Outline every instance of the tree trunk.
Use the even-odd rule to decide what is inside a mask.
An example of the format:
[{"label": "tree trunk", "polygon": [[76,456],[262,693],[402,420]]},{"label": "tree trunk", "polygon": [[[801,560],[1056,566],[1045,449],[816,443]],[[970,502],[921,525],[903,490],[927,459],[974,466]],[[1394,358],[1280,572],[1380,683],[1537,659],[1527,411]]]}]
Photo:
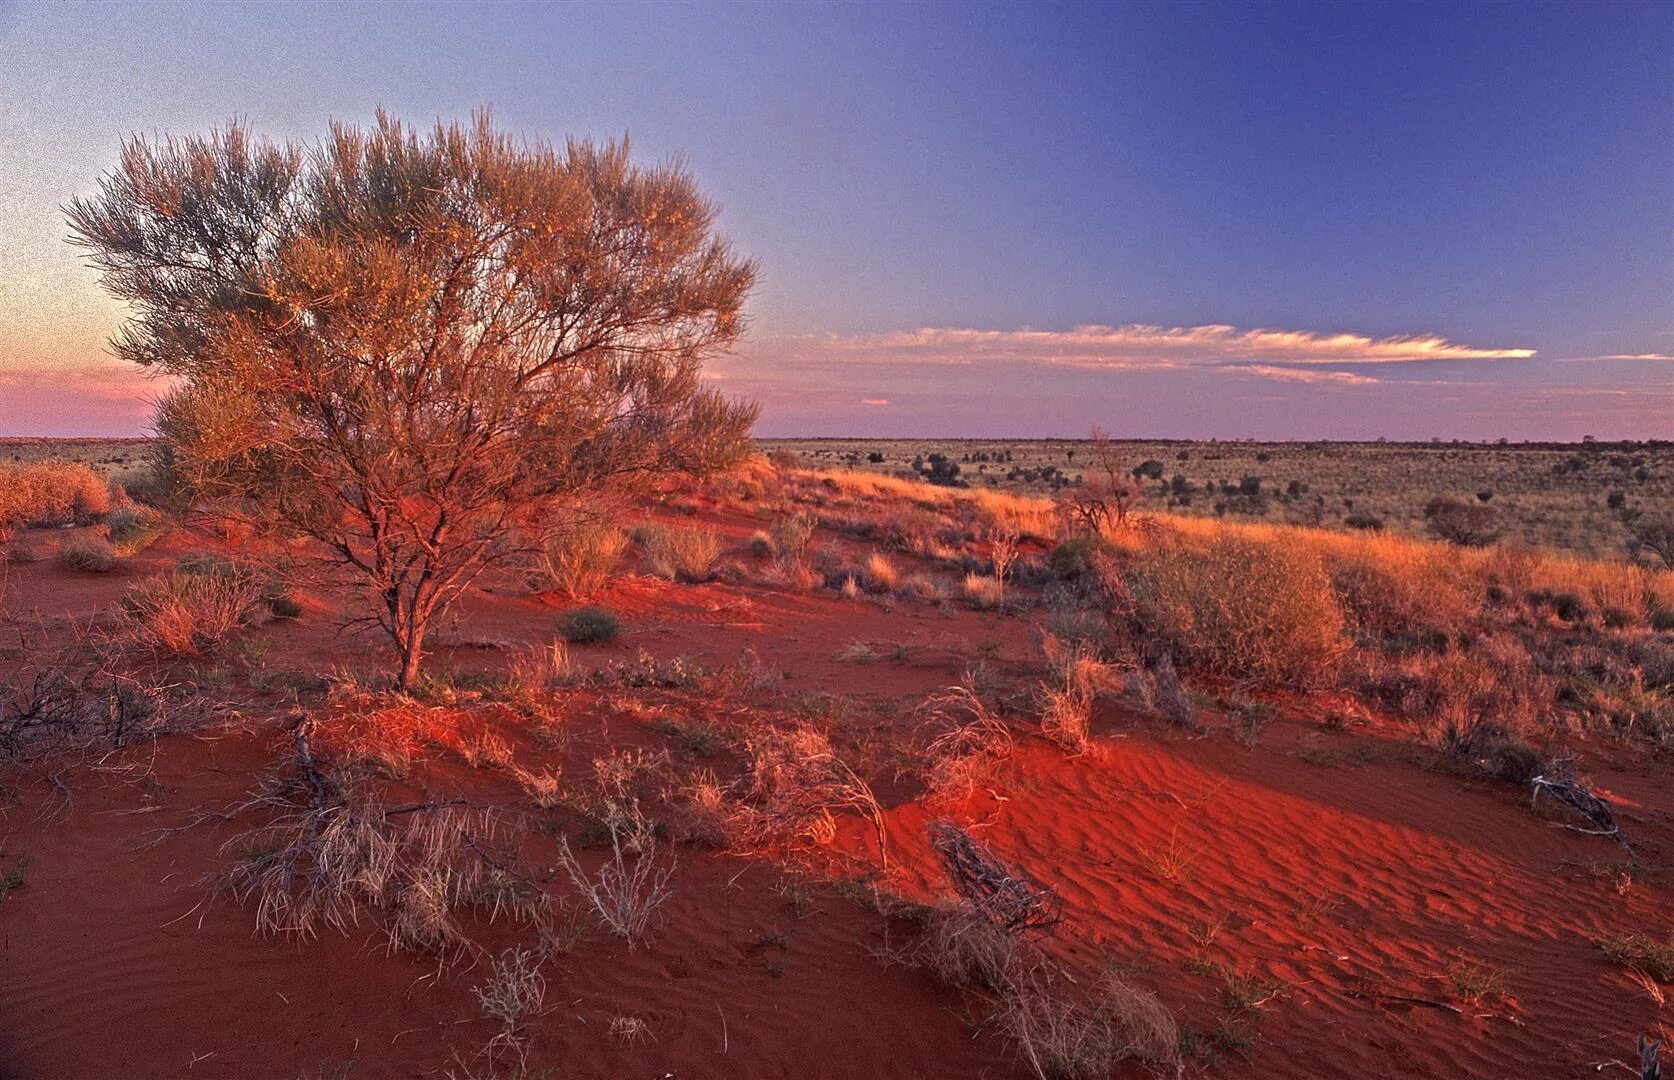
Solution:
[{"label": "tree trunk", "polygon": [[405,691],[410,690],[417,680],[420,674],[423,650],[423,639],[424,627],[416,624],[410,631],[406,641],[399,643],[402,664],[398,685],[400,690]]}]

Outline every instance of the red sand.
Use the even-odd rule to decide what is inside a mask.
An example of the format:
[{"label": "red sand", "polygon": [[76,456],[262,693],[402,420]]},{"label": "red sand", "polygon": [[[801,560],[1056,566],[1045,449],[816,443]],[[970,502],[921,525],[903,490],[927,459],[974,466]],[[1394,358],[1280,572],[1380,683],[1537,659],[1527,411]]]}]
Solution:
[{"label": "red sand", "polygon": [[[1396,733],[1328,731],[1297,713],[1280,718],[1253,749],[1219,732],[1188,738],[1107,705],[1095,751],[1077,759],[1026,738],[1000,801],[983,795],[954,810],[993,849],[1060,889],[1066,913],[1051,950],[1082,975],[1118,961],[1196,1033],[1222,1022],[1254,1041],[1187,1064],[1187,1073],[1236,1077],[1583,1077],[1631,1056],[1635,1033],[1658,1028],[1658,1005],[1592,942],[1600,934],[1666,933],[1674,899],[1661,877],[1620,891],[1575,865],[1624,857],[1613,843],[1563,830],[1529,811],[1522,792],[1421,767]],[[280,693],[226,690],[244,722],[125,750],[63,772],[65,790],[36,774],[5,812],[0,850],[31,857],[26,882],[0,905],[0,1078],[314,1077],[351,1061],[350,1078],[463,1075],[494,1030],[469,993],[485,971],[387,952],[375,925],[306,942],[257,938],[250,911],[207,894],[234,826],[213,822],[158,836],[242,798],[283,747]],[[547,968],[546,1012],[531,1025],[530,1069],[587,1077],[1024,1077],[1028,1072],[989,1024],[983,998],[939,987],[924,972],[878,959],[910,933],[816,879],[800,914],[783,893],[799,871],[774,861],[682,847],[674,897],[648,943],[635,950],[595,932]],[[1035,673],[1028,618],[721,585],[685,586],[627,577],[604,598],[630,628],[618,644],[573,649],[584,667],[645,652],[719,667],[751,647],[791,692],[843,694],[850,706],[838,725],[886,800],[896,888],[924,899],[947,891],[923,836],[928,813],[891,771],[890,746],[911,731],[913,706],[981,660],[1002,680]],[[57,633],[112,606],[128,578],[163,568],[191,542],[175,535],[110,576],[75,575],[50,560],[12,567],[10,612],[41,611]],[[509,589],[476,597],[436,665],[492,666],[551,635],[552,606]],[[1659,864],[1668,849],[1674,795],[1624,747],[1583,745],[1594,778],[1618,800],[1640,858]],[[300,620],[260,627],[270,670],[320,671],[382,662],[371,640],[346,640],[317,608]],[[576,694],[567,777],[607,743],[660,744],[646,717],[616,710],[627,690]],[[439,751],[412,781],[430,791],[511,800],[517,788],[495,770],[471,770]],[[1458,1003],[1447,972],[1474,963],[1501,970],[1503,988],[1458,1013],[1402,999]],[[1249,1015],[1231,1007],[1208,960],[1284,990]],[[701,694],[646,691],[645,701],[726,727],[737,717]],[[854,639],[914,644],[905,659],[844,664],[833,655]],[[868,828],[846,818],[837,846],[856,863],[877,861]],[[527,769],[557,756],[506,720],[506,734]],[[613,1016],[642,1018],[650,1037],[628,1046],[606,1033]],[[531,833],[523,853],[540,867],[555,861],[556,836]],[[471,929],[492,950],[516,941],[518,931],[504,924]],[[1194,924],[1222,925],[1208,946],[1193,940]],[[1158,854],[1177,854],[1178,873],[1159,872]]]}]

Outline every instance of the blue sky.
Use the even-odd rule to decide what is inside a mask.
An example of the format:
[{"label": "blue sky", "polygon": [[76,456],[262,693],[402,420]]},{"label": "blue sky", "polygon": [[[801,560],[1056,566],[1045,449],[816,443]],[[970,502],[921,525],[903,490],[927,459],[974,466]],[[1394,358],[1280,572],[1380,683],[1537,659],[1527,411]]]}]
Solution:
[{"label": "blue sky", "polygon": [[196,132],[235,115],[273,135],[314,138],[330,117],[365,120],[378,104],[411,121],[461,117],[487,103],[506,127],[541,137],[629,135],[648,160],[679,154],[722,207],[722,228],[763,266],[749,340],[713,367],[718,383],[763,401],[763,434],[1077,435],[1093,424],[1139,436],[1477,438],[1674,437],[1674,226],[1674,5],[1407,5],[168,5],[120,7],[0,2],[0,354],[0,433],[102,433],[143,428],[145,386],[102,353],[120,313],[65,243],[60,203],[89,190],[128,132]]}]

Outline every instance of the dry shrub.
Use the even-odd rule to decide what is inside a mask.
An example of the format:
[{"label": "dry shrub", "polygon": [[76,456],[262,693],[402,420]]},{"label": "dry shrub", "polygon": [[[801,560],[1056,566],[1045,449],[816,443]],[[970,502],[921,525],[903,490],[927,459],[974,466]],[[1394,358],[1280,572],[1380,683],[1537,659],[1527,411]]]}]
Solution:
[{"label": "dry shrub", "polygon": [[958,988],[997,991],[1005,988],[1008,974],[1018,947],[1017,938],[977,910],[967,900],[936,905],[929,910],[921,949],[925,964],[941,983]]},{"label": "dry shrub", "polygon": [[655,576],[688,583],[701,582],[709,579],[720,552],[719,534],[709,528],[689,528],[650,524],[638,529],[648,568]]},{"label": "dry shrub", "polygon": [[548,644],[532,648],[514,658],[508,679],[511,686],[525,694],[538,695],[546,692],[569,681],[574,674],[567,644],[563,639],[556,639]]},{"label": "dry shrub", "polygon": [[391,808],[375,802],[367,785],[315,755],[311,740],[312,723],[303,720],[293,731],[293,753],[230,818],[261,814],[265,822],[229,840],[222,848],[238,860],[221,878],[221,887],[240,901],[256,900],[256,926],[261,933],[316,937],[322,925],[345,933],[368,911],[380,912],[391,950],[450,951],[468,946],[457,915],[466,906],[483,910],[490,919],[504,916],[535,925],[546,915],[546,895],[516,868],[517,859],[495,847],[500,823],[492,812],[444,803],[409,804]]},{"label": "dry shrub", "polygon": [[970,606],[979,610],[987,610],[999,607],[1004,602],[1004,589],[1000,582],[991,576],[968,573],[961,582],[961,595]]},{"label": "dry shrub", "polygon": [[585,599],[600,590],[617,567],[628,544],[628,537],[622,529],[612,525],[584,525],[555,532],[546,538],[541,550],[535,557],[530,576],[531,587],[537,591],[555,591],[572,599]]},{"label": "dry shrub", "polygon": [[1091,743],[1090,728],[1093,698],[1091,694],[1079,687],[1043,683],[1039,689],[1041,701],[1041,733],[1061,748],[1076,754],[1085,752]]},{"label": "dry shrub", "polygon": [[748,737],[746,745],[751,762],[747,806],[741,808],[739,820],[749,838],[759,845],[787,841],[821,845],[829,844],[837,832],[833,810],[853,809],[871,822],[882,859],[887,863],[887,847],[882,810],[868,784],[837,754],[824,733],[804,724],[789,728],[766,728]]},{"label": "dry shrub", "polygon": [[1039,1080],[1106,1080],[1119,1063],[1131,1060],[1178,1070],[1180,1061],[1176,1023],[1156,996],[1110,974],[1100,981],[1087,1000],[1078,999],[1046,969],[1038,967],[1013,980],[1002,1002],[1001,1024]]},{"label": "dry shrub", "polygon": [[110,510],[110,495],[107,483],[88,467],[79,463],[44,462],[0,468],[0,539],[19,529],[34,526],[57,526],[90,523]]},{"label": "dry shrub", "polygon": [[1140,622],[1162,639],[1169,650],[1192,666],[1222,676],[1309,687],[1327,684],[1348,648],[1342,614],[1320,555],[1304,546],[1260,542],[1233,535],[1212,537],[1206,544],[1164,541],[1135,557],[1127,574]]},{"label": "dry shrub", "polygon": [[61,562],[72,569],[92,573],[106,573],[114,568],[117,557],[116,549],[103,537],[89,533],[84,533],[68,539],[60,549],[59,557]]},{"label": "dry shrub", "polygon": [[669,831],[675,840],[716,848],[727,847],[730,814],[726,802],[726,791],[711,769],[698,770],[688,782],[672,791],[667,799],[669,814]]},{"label": "dry shrub", "polygon": [[161,513],[146,507],[130,503],[117,507],[105,515],[104,522],[109,538],[121,555],[130,556],[142,551],[161,534],[166,520]]},{"label": "dry shrub", "polygon": [[926,788],[931,799],[951,802],[965,799],[979,789],[992,785],[999,767],[1013,753],[1014,741],[1010,729],[988,709],[968,682],[931,695],[918,709],[933,734],[926,748]]},{"label": "dry shrub", "polygon": [[605,929],[633,945],[644,937],[656,912],[673,894],[670,882],[677,865],[672,852],[665,861],[653,840],[642,840],[638,854],[629,854],[624,837],[614,826],[610,831],[611,854],[594,874],[587,873],[571,849],[567,838],[560,838],[559,864]]},{"label": "dry shrub", "polygon": [[882,594],[892,592],[897,586],[899,579],[898,571],[883,554],[873,551],[863,566],[861,578],[862,587],[867,593]]},{"label": "dry shrub", "polygon": [[1431,550],[1410,545],[1403,552],[1405,559],[1363,550],[1328,560],[1332,584],[1340,600],[1347,624],[1362,643],[1381,644],[1393,640],[1427,644],[1459,632],[1477,613],[1477,605],[1457,563],[1429,557]]},{"label": "dry shrub", "polygon": [[132,583],[122,604],[128,620],[128,636],[134,643],[160,654],[176,656],[207,655],[216,651],[235,631],[249,623],[262,600],[262,590],[254,575],[241,568],[230,567],[200,572],[178,570]]},{"label": "dry shrub", "polygon": [[472,989],[484,1016],[499,1022],[503,1036],[515,1034],[522,1026],[526,1017],[537,1015],[544,1000],[546,981],[540,970],[540,958],[530,950],[513,947],[505,950],[491,961],[490,978],[482,985]]},{"label": "dry shrub", "polygon": [[807,514],[795,513],[778,518],[773,522],[769,539],[773,553],[788,564],[799,565],[805,560],[814,532],[814,519]]}]

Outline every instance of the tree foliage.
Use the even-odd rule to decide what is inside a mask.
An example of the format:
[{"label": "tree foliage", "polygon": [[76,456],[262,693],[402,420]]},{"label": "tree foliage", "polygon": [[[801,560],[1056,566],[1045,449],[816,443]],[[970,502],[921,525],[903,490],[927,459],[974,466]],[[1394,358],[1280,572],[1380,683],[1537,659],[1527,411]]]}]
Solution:
[{"label": "tree foliage", "polygon": [[486,569],[538,549],[549,534],[667,472],[722,466],[744,451],[756,408],[724,399],[699,383],[702,360],[738,337],[755,268],[713,232],[715,210],[680,166],[637,167],[625,142],[525,143],[498,130],[487,115],[420,134],[383,114],[369,131],[336,123],[325,140],[307,145],[260,140],[236,123],[199,138],[129,141],[96,193],[67,207],[75,239],[133,315],[113,344],[118,355],[173,378],[156,423],[194,497],[284,533],[312,539],[370,590],[371,615],[398,647],[404,686],[418,673],[426,626]]}]

